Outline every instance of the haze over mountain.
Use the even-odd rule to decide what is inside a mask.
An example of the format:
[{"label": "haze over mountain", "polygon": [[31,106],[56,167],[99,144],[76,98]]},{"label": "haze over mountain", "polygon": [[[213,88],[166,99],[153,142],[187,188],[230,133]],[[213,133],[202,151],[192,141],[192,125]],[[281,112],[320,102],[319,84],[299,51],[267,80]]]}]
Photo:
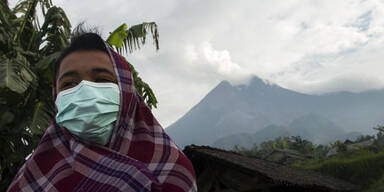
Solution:
[{"label": "haze over mountain", "polygon": [[359,132],[347,132],[333,123],[327,119],[315,114],[310,114],[305,116],[300,117],[292,121],[288,126],[284,126],[270,125],[252,134],[248,133],[239,133],[220,138],[212,144],[215,147],[225,149],[233,149],[234,145],[236,145],[248,148],[252,147],[253,144],[259,144],[263,141],[276,139],[276,137],[293,136],[301,136],[301,137],[311,141],[316,144],[328,144],[335,141],[337,139],[343,140],[347,139],[351,139],[353,140],[362,134]]},{"label": "haze over mountain", "polygon": [[211,91],[195,106],[176,122],[165,130],[180,147],[190,144],[203,145],[220,145],[229,135],[234,140],[245,142],[246,138],[255,143],[259,143],[261,138],[257,138],[257,132],[262,130],[266,132],[271,131],[270,136],[277,136],[294,134],[299,135],[316,143],[327,143],[330,139],[356,136],[357,132],[366,134],[372,132],[372,127],[384,123],[384,90],[376,90],[357,93],[345,92],[338,92],[322,95],[313,95],[305,94],[286,89],[274,84],[269,83],[257,77],[253,77],[249,85],[232,86],[228,81],[223,81]]}]

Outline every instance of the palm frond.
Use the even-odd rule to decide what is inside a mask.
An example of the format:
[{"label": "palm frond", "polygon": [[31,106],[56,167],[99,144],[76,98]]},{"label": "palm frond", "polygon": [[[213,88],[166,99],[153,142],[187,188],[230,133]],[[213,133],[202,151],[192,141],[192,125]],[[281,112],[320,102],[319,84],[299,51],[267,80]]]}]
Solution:
[{"label": "palm frond", "polygon": [[[125,23],[113,31],[107,39],[107,43],[113,47],[117,50],[120,55],[124,52],[131,53],[133,50],[140,49],[140,46],[145,44],[146,40],[147,33],[151,33],[154,44],[157,51],[159,48],[159,43],[158,39],[159,37],[158,30],[157,26],[155,22],[144,22],[144,23],[133,26],[129,28]],[[137,71],[135,70],[134,66],[130,64],[130,66],[133,76],[136,90],[137,90],[139,95],[143,98],[146,103],[150,108],[157,107],[157,100],[152,90],[149,85],[140,78]]]},{"label": "palm frond", "polygon": [[123,24],[117,28],[111,33],[107,39],[107,43],[112,46],[113,46],[117,49],[120,49],[123,45],[124,41],[127,37],[127,33],[126,31],[128,28],[129,27],[125,24]]},{"label": "palm frond", "polygon": [[121,55],[124,52],[131,53],[133,50],[140,49],[141,45],[144,45],[146,40],[147,33],[151,33],[154,44],[157,51],[159,48],[159,41],[158,39],[159,37],[157,25],[155,22],[144,22],[144,23],[136,25],[133,26],[129,28],[126,24],[120,25],[117,29],[113,31],[107,39],[107,43],[114,47]]}]

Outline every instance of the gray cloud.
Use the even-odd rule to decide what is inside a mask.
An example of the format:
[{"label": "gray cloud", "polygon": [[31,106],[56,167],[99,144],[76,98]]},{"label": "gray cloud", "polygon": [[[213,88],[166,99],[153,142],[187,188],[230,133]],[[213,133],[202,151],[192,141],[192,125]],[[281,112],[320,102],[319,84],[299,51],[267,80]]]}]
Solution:
[{"label": "gray cloud", "polygon": [[226,79],[238,84],[247,82],[250,75],[257,75],[288,88],[309,93],[322,93],[341,90],[354,91],[384,88],[384,82],[381,72],[384,68],[381,62],[384,58],[384,3],[372,0],[363,1],[355,0],[340,1],[328,0],[313,0],[309,1],[289,0],[284,1],[274,0],[245,0],[241,1],[199,0],[180,1],[174,0],[155,1],[121,0],[108,1],[94,0],[77,1],[73,0],[59,0],[53,2],[64,8],[73,24],[85,20],[88,24],[101,27],[105,38],[110,31],[125,22],[129,25],[149,21],[158,22],[160,33],[160,49],[157,53],[149,43],[143,49],[127,56],[128,60],[132,62],[145,80],[151,85],[159,99],[159,108],[153,111],[164,127],[175,121],[199,101],[220,81]]}]

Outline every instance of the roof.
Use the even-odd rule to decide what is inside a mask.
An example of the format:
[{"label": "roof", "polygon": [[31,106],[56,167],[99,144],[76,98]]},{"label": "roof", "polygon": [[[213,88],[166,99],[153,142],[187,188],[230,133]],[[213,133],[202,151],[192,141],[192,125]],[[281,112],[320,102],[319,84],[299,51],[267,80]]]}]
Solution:
[{"label": "roof", "polygon": [[344,141],[344,144],[353,144],[354,142],[348,139]]},{"label": "roof", "polygon": [[206,146],[197,146],[193,145],[185,147],[184,152],[189,158],[196,168],[200,166],[197,163],[201,162],[201,159],[217,162],[222,162],[225,164],[235,166],[240,169],[245,169],[252,172],[256,175],[261,175],[270,179],[275,182],[284,183],[289,185],[312,186],[318,186],[322,188],[324,187],[336,191],[357,191],[360,187],[332,177],[322,175],[319,173],[290,166],[280,164],[273,162],[252,157],[245,156],[231,151],[227,151]]},{"label": "roof", "polygon": [[304,154],[300,154],[298,151],[289,149],[274,149],[273,151],[266,155],[267,156],[263,159],[265,159],[269,156],[275,153],[281,153],[289,156],[296,157],[302,159],[308,158],[312,158],[312,156],[310,155]]}]

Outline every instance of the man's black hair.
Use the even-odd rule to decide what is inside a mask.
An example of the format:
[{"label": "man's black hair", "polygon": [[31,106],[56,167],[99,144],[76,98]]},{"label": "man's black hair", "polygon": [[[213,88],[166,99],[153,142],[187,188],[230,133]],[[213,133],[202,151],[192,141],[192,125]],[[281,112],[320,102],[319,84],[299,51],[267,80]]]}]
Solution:
[{"label": "man's black hair", "polygon": [[102,51],[108,54],[108,52],[105,44],[103,39],[96,33],[91,32],[91,33],[78,34],[78,36],[73,37],[69,46],[62,51],[62,52],[55,62],[54,71],[54,72],[55,77],[56,79],[59,71],[60,65],[63,59],[70,54],[77,51],[90,50],[95,50]]}]

